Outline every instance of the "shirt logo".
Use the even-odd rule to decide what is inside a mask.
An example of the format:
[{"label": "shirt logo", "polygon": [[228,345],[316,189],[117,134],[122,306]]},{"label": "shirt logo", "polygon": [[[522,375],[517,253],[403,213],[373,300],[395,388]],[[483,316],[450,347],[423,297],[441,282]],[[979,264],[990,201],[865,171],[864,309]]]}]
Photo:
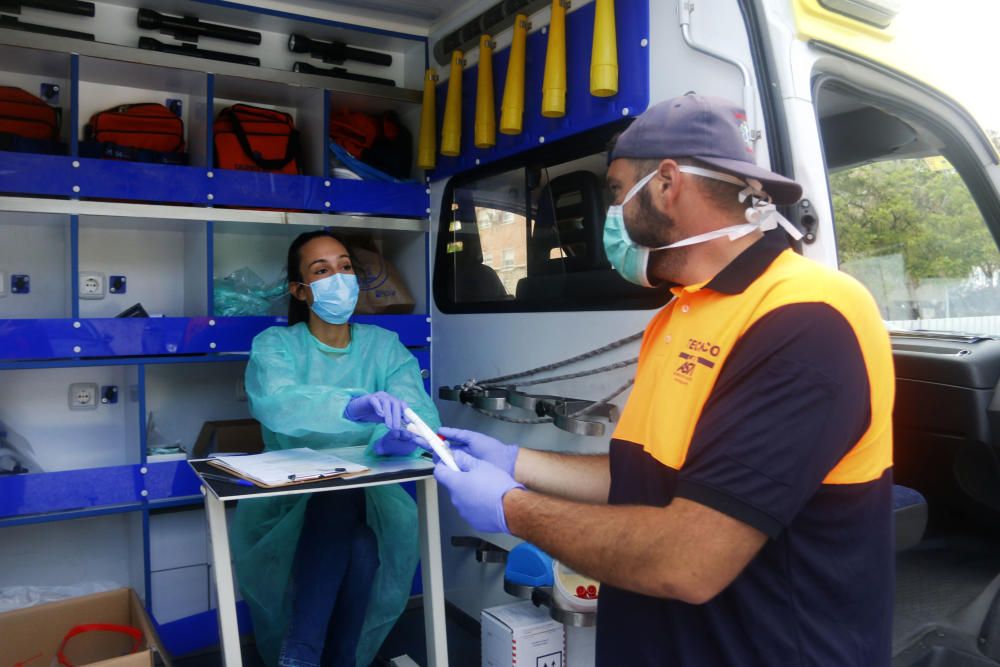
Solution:
[{"label": "shirt logo", "polygon": [[675,380],[683,384],[688,384],[693,378],[698,367],[703,366],[711,369],[715,369],[716,363],[713,359],[721,355],[721,348],[713,343],[692,338],[688,340],[685,349],[678,353],[679,365],[674,374]]}]

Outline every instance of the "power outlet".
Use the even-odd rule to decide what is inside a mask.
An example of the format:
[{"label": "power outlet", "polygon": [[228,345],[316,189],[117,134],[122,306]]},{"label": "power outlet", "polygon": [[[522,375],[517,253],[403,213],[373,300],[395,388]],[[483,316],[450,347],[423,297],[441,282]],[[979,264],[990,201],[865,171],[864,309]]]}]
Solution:
[{"label": "power outlet", "polygon": [[106,290],[106,282],[104,273],[94,272],[80,272],[79,277],[79,298],[95,300],[105,298]]},{"label": "power outlet", "polygon": [[99,403],[98,386],[96,383],[74,383],[69,386],[68,402],[70,410],[89,410],[96,409]]},{"label": "power outlet", "polygon": [[7,276],[6,272],[0,271],[0,298],[6,297],[8,293],[7,288]]}]

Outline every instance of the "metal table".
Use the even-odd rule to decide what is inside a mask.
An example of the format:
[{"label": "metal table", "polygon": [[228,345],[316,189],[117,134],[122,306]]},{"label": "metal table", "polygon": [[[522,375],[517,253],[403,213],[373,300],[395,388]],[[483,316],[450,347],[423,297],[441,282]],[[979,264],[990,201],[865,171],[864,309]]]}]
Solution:
[{"label": "metal table", "polygon": [[369,472],[349,479],[332,479],[278,488],[250,487],[202,478],[201,473],[227,474],[204,459],[188,461],[201,481],[209,529],[214,577],[218,598],[218,613],[222,654],[224,667],[241,667],[243,663],[237,623],[235,591],[226,516],[226,502],[248,499],[326,492],[409,481],[416,481],[422,571],[423,599],[427,653],[430,667],[444,667],[448,666],[437,486],[433,476],[433,463],[423,458],[378,459],[364,456],[364,447],[336,449],[336,455],[369,466]]}]

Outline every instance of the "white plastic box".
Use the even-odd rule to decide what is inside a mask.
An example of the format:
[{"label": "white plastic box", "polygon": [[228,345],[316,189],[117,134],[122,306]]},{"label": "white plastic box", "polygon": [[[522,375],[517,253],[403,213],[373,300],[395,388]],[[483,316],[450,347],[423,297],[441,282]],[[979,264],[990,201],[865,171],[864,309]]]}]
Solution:
[{"label": "white plastic box", "polygon": [[481,634],[482,658],[481,663],[483,667],[562,667],[566,666],[565,631],[564,626],[551,618],[546,609],[535,607],[529,600],[485,609],[481,612]]}]

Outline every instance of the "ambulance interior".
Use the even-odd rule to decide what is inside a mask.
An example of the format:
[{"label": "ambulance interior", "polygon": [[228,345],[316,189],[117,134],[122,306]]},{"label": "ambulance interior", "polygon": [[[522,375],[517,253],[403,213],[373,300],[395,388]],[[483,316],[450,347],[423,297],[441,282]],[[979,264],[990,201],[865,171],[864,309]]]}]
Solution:
[{"label": "ambulance interior", "polygon": [[[920,495],[896,499],[897,582],[894,627],[894,665],[991,665],[1000,660],[997,610],[1000,603],[1000,534],[1000,406],[994,398],[1000,375],[1000,342],[981,320],[960,317],[962,312],[935,313],[927,301],[900,301],[887,291],[873,290],[891,332],[897,379],[894,418],[895,483],[916,490]],[[873,92],[881,82],[872,81],[870,89],[848,84],[836,77],[824,77],[816,82],[816,106],[831,187],[836,229],[843,221],[836,219],[850,203],[838,189],[838,175],[871,164],[945,159],[966,185],[962,196],[973,199],[985,225],[995,237],[1000,218],[974,154],[975,142],[964,137],[933,114],[933,94],[917,89],[901,96]],[[901,180],[883,196],[916,197],[911,185]],[[870,277],[840,254],[841,268],[870,284]]]}]

